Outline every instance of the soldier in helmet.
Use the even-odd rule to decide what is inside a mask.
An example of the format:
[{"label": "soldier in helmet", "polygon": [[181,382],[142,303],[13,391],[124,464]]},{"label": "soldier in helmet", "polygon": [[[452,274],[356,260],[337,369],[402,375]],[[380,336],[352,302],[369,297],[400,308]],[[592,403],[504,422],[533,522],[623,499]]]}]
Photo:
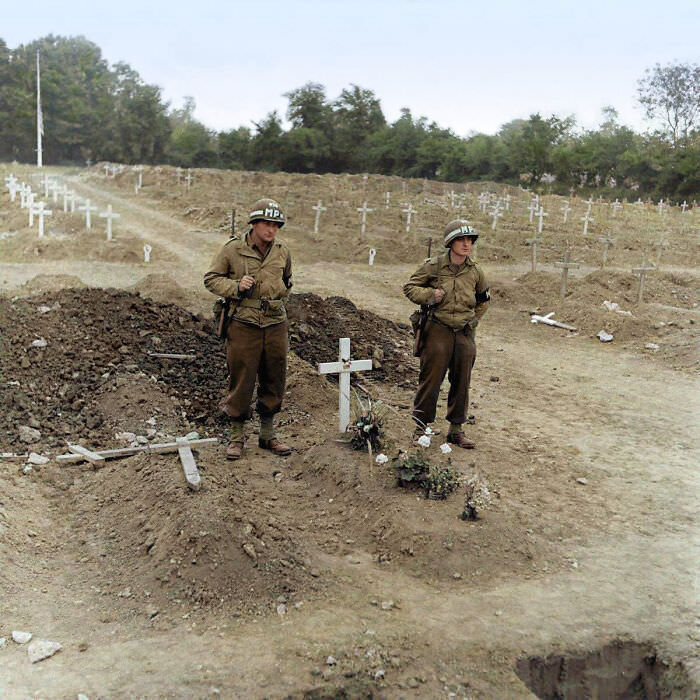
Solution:
[{"label": "soldier in helmet", "polygon": [[280,410],[285,388],[288,341],[287,332],[288,326],[284,300],[292,285],[292,264],[290,252],[284,243],[275,238],[286,221],[279,203],[264,197],[253,204],[248,221],[251,228],[243,237],[234,236],[216,254],[204,279],[205,286],[212,293],[231,301],[226,339],[227,364],[229,375],[227,393],[221,407],[231,419],[231,439],[226,451],[226,459],[239,460],[245,451],[244,424],[250,418],[252,397],[257,378],[257,408],[260,418],[259,447],[281,456],[290,454],[291,448],[276,438],[273,417]]},{"label": "soldier in helmet", "polygon": [[476,357],[475,328],[486,310],[490,299],[487,282],[482,269],[471,257],[472,249],[479,236],[467,220],[455,220],[448,223],[444,230],[444,244],[448,251],[430,259],[415,272],[402,290],[412,302],[428,308],[428,320],[424,330],[425,338],[420,355],[419,386],[414,400],[413,417],[417,424],[416,435],[423,433],[423,428],[434,421],[440,388],[446,373],[450,384],[446,417],[449,423],[447,442],[468,449],[475,447],[475,443],[466,438],[462,427],[467,417],[468,395],[472,368]]}]

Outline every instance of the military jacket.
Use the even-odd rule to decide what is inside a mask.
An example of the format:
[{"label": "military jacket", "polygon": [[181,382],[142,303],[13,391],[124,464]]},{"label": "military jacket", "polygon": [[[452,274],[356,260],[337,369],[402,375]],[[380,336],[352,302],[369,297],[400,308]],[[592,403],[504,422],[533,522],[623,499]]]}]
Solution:
[{"label": "military jacket", "polygon": [[[250,233],[244,237],[235,237],[229,240],[214,257],[209,270],[204,277],[204,285],[209,291],[218,296],[232,300],[229,316],[234,319],[261,327],[265,327],[283,322],[287,318],[283,300],[288,294],[291,287],[292,267],[291,254],[285,243],[276,238],[265,256],[250,243]],[[255,277],[255,284],[251,292],[247,297],[241,296],[238,289],[240,280],[247,274]]]},{"label": "military jacket", "polygon": [[[448,252],[431,258],[417,270],[403,287],[404,293],[413,303],[432,306],[434,319],[455,330],[461,329],[467,326],[474,328],[486,310],[489,298],[487,281],[481,266],[468,256],[464,264],[458,267],[451,265]],[[439,287],[445,290],[445,296],[439,304],[434,303],[434,290]]]}]

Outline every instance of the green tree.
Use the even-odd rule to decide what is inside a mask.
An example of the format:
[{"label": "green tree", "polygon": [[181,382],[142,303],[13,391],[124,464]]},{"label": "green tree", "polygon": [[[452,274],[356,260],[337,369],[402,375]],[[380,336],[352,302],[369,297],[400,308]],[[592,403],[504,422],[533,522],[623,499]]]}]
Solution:
[{"label": "green tree", "polygon": [[254,169],[273,171],[280,170],[282,158],[281,139],[283,132],[280,118],[276,111],[272,111],[260,123],[254,123],[256,131],[251,143],[251,149],[252,165]]},{"label": "green tree", "polygon": [[184,102],[183,108],[173,110],[170,115],[170,123],[172,131],[169,142],[168,153],[169,162],[185,167],[212,167],[218,165],[219,160],[217,139],[215,134],[194,118],[194,113],[196,106],[194,98],[187,96]]},{"label": "green tree", "polygon": [[219,157],[223,167],[237,170],[244,169],[248,169],[252,167],[251,154],[251,144],[252,138],[250,129],[242,126],[225,132],[220,132],[218,136],[219,152]]},{"label": "green tree", "polygon": [[663,131],[670,137],[671,142],[674,146],[682,139],[687,139],[695,128],[700,110],[700,65],[693,63],[673,63],[663,66],[657,63],[652,69],[647,69],[643,78],[638,81],[638,100],[645,109],[647,118],[660,120],[664,127]]}]

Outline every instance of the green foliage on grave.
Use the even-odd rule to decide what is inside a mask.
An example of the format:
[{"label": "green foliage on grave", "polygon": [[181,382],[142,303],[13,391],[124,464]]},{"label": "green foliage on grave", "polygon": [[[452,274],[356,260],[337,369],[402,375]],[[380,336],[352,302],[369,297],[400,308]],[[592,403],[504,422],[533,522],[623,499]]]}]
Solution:
[{"label": "green foliage on grave", "polygon": [[423,450],[411,453],[401,452],[393,458],[391,463],[396,475],[398,485],[404,487],[417,487],[424,490],[427,498],[435,500],[442,500],[458,488],[461,482],[461,475],[451,465],[449,458],[446,464],[431,464],[427,459]]}]

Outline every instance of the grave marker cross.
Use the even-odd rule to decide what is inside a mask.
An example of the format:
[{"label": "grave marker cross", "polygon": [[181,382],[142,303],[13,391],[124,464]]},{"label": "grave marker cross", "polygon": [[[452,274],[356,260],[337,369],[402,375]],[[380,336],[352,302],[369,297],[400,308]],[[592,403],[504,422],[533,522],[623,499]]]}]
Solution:
[{"label": "grave marker cross", "polygon": [[350,372],[372,370],[372,360],[350,360],[350,338],[339,338],[339,357],[337,362],[318,363],[318,372],[322,374],[339,374],[339,432],[345,433],[350,421]]},{"label": "grave marker cross", "polygon": [[646,273],[655,269],[655,266],[651,265],[647,265],[644,257],[643,259],[641,267],[632,269],[632,273],[639,276],[639,283],[637,299],[637,304],[641,303],[643,299],[643,294],[644,290],[645,280]]},{"label": "grave marker cross", "polygon": [[317,205],[312,207],[315,212],[314,230],[314,234],[318,234],[319,230],[319,221],[321,212],[327,210],[327,208],[322,206],[322,200],[318,200]]},{"label": "grave marker cross", "polygon": [[91,230],[91,211],[97,211],[98,207],[96,206],[91,206],[90,198],[86,198],[84,206],[79,206],[78,209],[85,212],[86,229]]},{"label": "grave marker cross", "polygon": [[531,271],[534,272],[536,271],[537,257],[537,249],[540,242],[538,238],[537,239],[537,233],[531,238],[526,240],[527,243],[530,243],[531,247]]},{"label": "grave marker cross", "polygon": [[564,206],[562,206],[560,210],[564,213],[563,223],[566,224],[568,219],[568,215],[572,210],[570,206],[568,201],[564,201]]},{"label": "grave marker cross", "polygon": [[112,205],[108,203],[107,211],[99,214],[100,218],[105,218],[107,221],[107,226],[106,230],[107,234],[107,240],[110,241],[112,240],[112,220],[120,217],[120,215],[112,211]]},{"label": "grave marker cross", "polygon": [[38,234],[40,238],[44,236],[44,217],[47,216],[52,215],[53,211],[45,209],[45,204],[42,200],[34,207],[34,213],[38,216],[39,220],[39,225]]},{"label": "grave marker cross", "polygon": [[538,225],[538,233],[542,233],[543,227],[543,217],[547,217],[548,215],[544,210],[542,206],[540,205],[538,212],[536,214],[539,220]]},{"label": "grave marker cross", "polygon": [[567,248],[564,261],[562,262],[555,262],[555,266],[562,269],[562,276],[560,292],[560,295],[563,299],[567,293],[567,288],[568,270],[571,268],[575,269],[579,267],[579,263],[573,262],[570,261],[570,249]]},{"label": "grave marker cross", "polygon": [[406,209],[402,209],[402,213],[406,213],[407,217],[406,232],[409,233],[410,232],[412,215],[418,211],[413,208],[410,202]]},{"label": "grave marker cross", "polygon": [[607,255],[609,247],[614,244],[614,239],[607,236],[602,236],[597,239],[597,241],[603,243],[603,249],[601,269],[605,267],[607,260]]},{"label": "grave marker cross", "polygon": [[361,225],[361,234],[364,235],[366,231],[366,225],[367,213],[375,210],[367,207],[367,203],[365,200],[362,207],[358,207],[356,210],[362,214]]},{"label": "grave marker cross", "polygon": [[585,216],[580,218],[584,222],[583,235],[585,237],[588,233],[588,226],[589,222],[593,222],[594,218],[590,216],[590,211],[587,211]]}]

